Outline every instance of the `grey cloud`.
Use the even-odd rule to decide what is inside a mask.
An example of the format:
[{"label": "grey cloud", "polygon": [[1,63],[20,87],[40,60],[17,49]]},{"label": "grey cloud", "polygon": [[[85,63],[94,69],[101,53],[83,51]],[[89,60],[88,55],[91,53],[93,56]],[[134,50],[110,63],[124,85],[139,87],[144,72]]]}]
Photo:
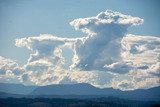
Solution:
[{"label": "grey cloud", "polygon": [[142,65],[144,66],[139,66],[138,69],[146,69],[150,68],[146,65]]},{"label": "grey cloud", "polygon": [[2,69],[0,69],[0,75],[2,75],[6,74],[6,70]]},{"label": "grey cloud", "polygon": [[106,70],[109,71],[122,74],[124,73],[128,73],[130,70],[134,68],[135,67],[131,67],[133,66],[132,63],[120,62],[115,62],[117,63],[113,63],[109,65],[105,65]]}]

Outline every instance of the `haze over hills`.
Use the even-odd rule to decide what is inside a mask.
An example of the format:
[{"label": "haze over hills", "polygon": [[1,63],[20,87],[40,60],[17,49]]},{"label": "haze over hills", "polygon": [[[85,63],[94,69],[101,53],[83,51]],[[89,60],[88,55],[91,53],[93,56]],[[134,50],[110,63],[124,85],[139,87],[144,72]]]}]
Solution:
[{"label": "haze over hills", "polygon": [[[139,89],[131,91],[122,91],[117,89],[109,88],[104,88],[102,89],[98,88],[86,83],[72,84],[59,84],[55,85],[39,86],[25,86],[21,84],[9,84],[1,83],[0,86],[1,98],[5,97],[11,97],[20,98],[24,97],[29,98],[35,98],[39,97],[50,98],[95,98],[106,97],[110,96],[120,98],[132,100],[136,100],[153,101],[160,101],[160,86],[148,89]],[[17,90],[17,91],[15,90],[16,88]]]}]

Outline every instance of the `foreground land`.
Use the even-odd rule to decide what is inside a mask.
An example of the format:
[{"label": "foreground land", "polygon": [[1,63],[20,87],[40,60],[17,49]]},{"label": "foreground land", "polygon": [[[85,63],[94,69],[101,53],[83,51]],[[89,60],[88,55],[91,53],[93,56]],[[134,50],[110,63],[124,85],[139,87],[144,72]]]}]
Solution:
[{"label": "foreground land", "polygon": [[82,99],[74,99],[50,98],[0,98],[0,107],[160,107],[160,102],[146,101],[141,101],[127,100],[116,98],[110,97],[106,97],[108,98],[100,98]]}]

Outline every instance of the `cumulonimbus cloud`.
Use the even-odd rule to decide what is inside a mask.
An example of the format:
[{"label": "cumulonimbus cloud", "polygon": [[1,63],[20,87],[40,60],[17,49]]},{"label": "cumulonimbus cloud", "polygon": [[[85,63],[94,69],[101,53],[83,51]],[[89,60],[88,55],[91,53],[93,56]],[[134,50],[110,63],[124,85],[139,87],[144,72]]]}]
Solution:
[{"label": "cumulonimbus cloud", "polygon": [[97,16],[93,17],[82,18],[76,19],[70,23],[73,26],[77,29],[81,30],[87,34],[85,39],[81,40],[79,40],[75,43],[74,50],[75,55],[74,55],[72,68],[78,68],[81,70],[107,70],[105,67],[106,64],[111,64],[118,61],[119,60],[121,60],[120,55],[119,57],[121,50],[121,38],[125,36],[127,32],[127,28],[134,25],[138,25],[143,23],[143,19],[137,18],[139,17],[134,17],[127,15],[122,14],[118,12],[114,12],[110,10],[107,10],[107,11],[99,13]]},{"label": "cumulonimbus cloud", "polygon": [[[20,68],[16,62],[0,57],[0,70],[1,76],[5,74],[6,76],[6,70],[10,70],[13,74],[18,76],[19,80],[27,83],[41,85],[53,84],[66,83],[75,83],[84,82],[89,83],[95,86],[102,87],[110,87],[122,89],[122,90],[142,88],[147,88],[155,86],[158,86],[160,82],[158,77],[160,74],[160,53],[160,38],[151,36],[144,36],[129,34],[127,32],[128,27],[143,24],[143,19],[136,17],[131,16],[109,10],[100,13],[96,16],[76,19],[69,23],[77,29],[75,30],[80,30],[85,33],[85,36],[80,38],[64,38],[58,37],[54,35],[44,34],[39,36],[33,37],[24,38],[16,39],[16,46],[21,47],[25,47],[31,51],[27,64]],[[69,69],[64,69],[62,65],[68,62],[62,54],[63,48],[69,47],[73,54],[72,63]],[[20,69],[20,75],[16,72],[14,73],[14,69]]]}]

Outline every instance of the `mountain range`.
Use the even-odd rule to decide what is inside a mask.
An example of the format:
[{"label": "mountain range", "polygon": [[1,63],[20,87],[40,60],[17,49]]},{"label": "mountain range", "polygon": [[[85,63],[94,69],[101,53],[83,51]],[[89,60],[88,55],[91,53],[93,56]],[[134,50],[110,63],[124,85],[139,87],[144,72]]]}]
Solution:
[{"label": "mountain range", "polygon": [[40,98],[38,97],[45,98],[94,98],[109,97],[109,96],[126,99],[132,100],[147,101],[160,101],[160,85],[159,87],[155,87],[148,89],[140,89],[129,91],[122,91],[118,89],[108,88],[98,88],[86,83],[70,84],[58,84],[43,86],[27,86],[20,84],[14,84],[4,83],[0,83],[0,98],[6,98],[10,97],[17,98],[24,98],[22,97],[29,98]]}]

